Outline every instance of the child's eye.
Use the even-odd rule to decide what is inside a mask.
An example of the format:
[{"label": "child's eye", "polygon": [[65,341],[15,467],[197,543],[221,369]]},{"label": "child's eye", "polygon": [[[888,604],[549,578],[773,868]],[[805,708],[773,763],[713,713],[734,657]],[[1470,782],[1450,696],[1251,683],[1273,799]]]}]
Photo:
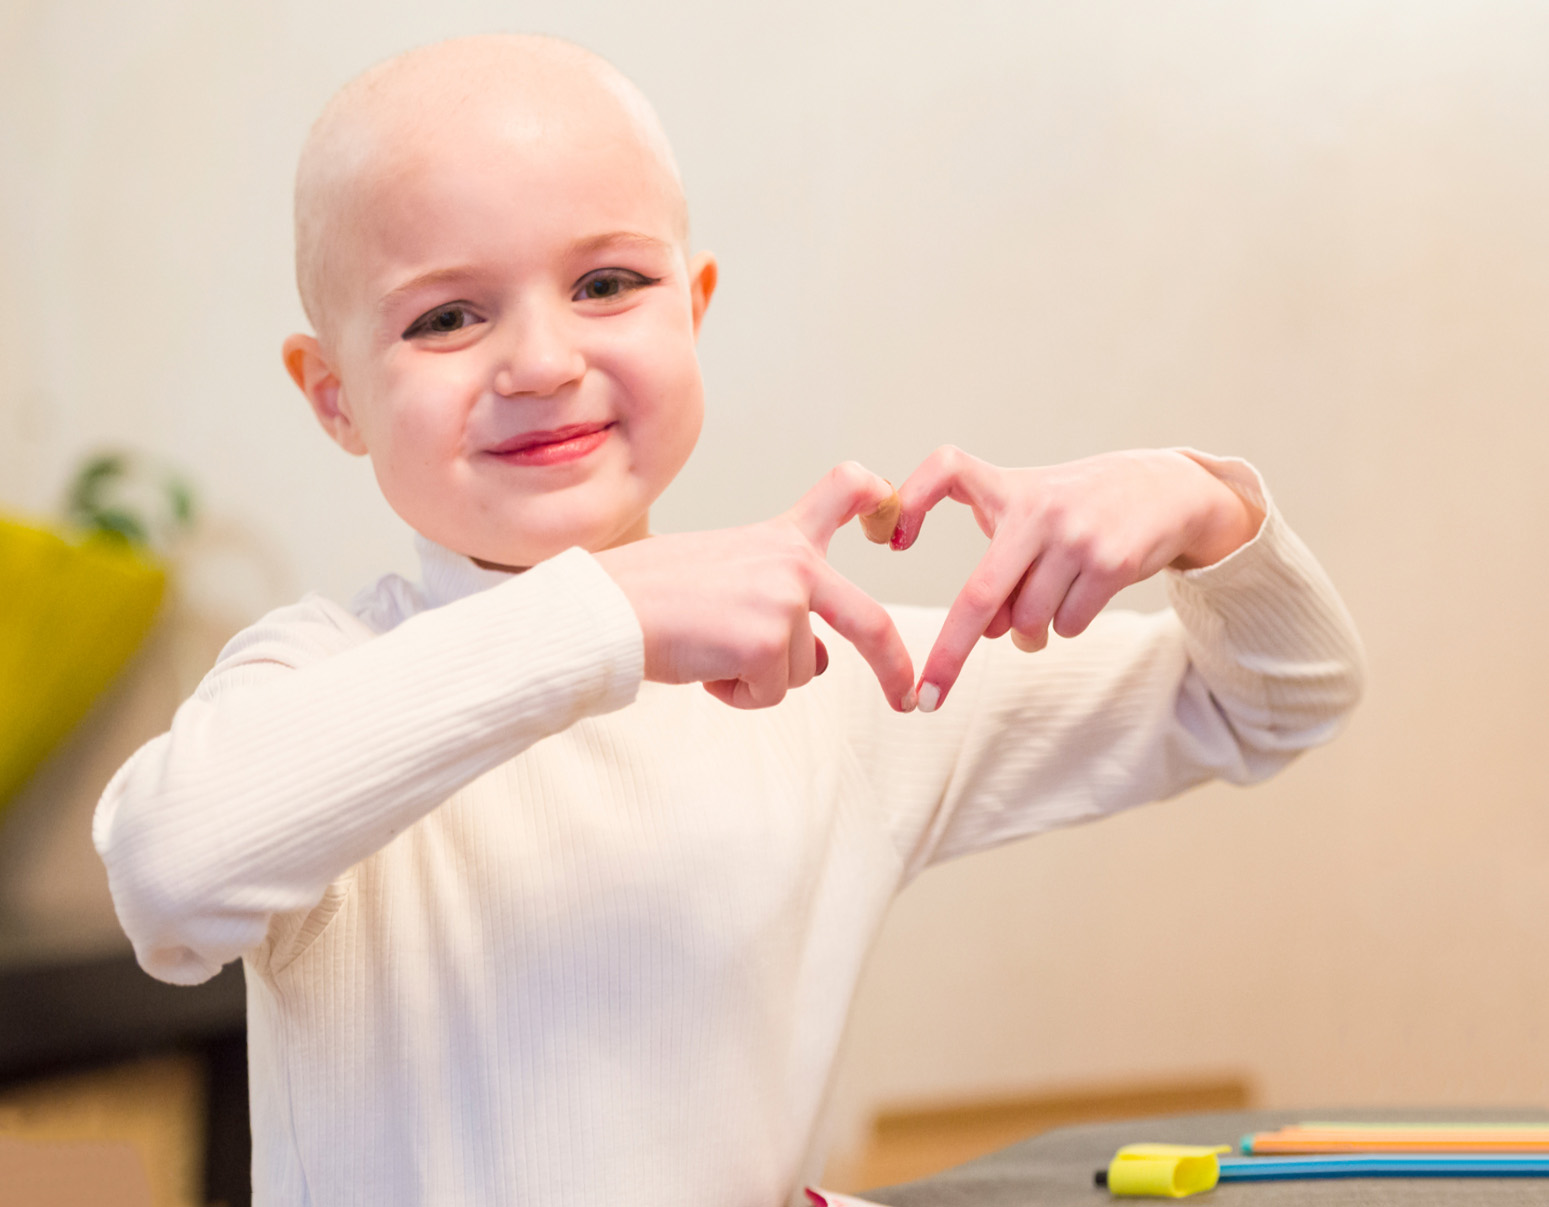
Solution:
[{"label": "child's eye", "polygon": [[403,333],[402,338],[406,340],[418,337],[450,334],[482,321],[465,303],[450,303],[438,307],[417,318]]},{"label": "child's eye", "polygon": [[628,269],[608,268],[598,270],[583,277],[577,286],[573,300],[580,301],[613,299],[631,291],[656,284],[661,279],[648,277]]}]

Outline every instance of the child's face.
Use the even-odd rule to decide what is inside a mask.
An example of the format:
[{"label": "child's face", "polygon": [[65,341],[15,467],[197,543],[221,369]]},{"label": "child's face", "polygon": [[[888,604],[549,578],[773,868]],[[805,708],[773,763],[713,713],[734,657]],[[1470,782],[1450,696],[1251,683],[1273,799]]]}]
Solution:
[{"label": "child's face", "polygon": [[302,336],[287,342],[286,362],[331,434],[349,451],[368,454],[388,503],[417,531],[450,548],[488,563],[526,567],[576,544],[594,551],[647,535],[648,509],[687,460],[701,429],[703,398],[694,340],[716,279],[711,257],[685,258],[682,203],[675,177],[611,98],[597,96],[536,113],[514,100],[498,98],[420,125],[421,134],[397,138],[356,176],[332,247],[328,347]]}]

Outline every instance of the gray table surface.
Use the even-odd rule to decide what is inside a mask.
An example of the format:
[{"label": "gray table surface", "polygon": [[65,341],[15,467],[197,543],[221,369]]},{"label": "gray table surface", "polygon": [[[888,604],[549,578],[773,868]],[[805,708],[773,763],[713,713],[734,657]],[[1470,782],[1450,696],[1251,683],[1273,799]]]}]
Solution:
[{"label": "gray table surface", "polygon": [[[1056,1129],[924,1180],[862,1193],[866,1200],[892,1207],[1088,1207],[1121,1202],[1093,1184],[1094,1170],[1105,1167],[1119,1147],[1132,1143],[1236,1144],[1243,1134],[1309,1120],[1432,1121],[1516,1121],[1549,1123],[1549,1111],[1534,1109],[1373,1110],[1344,1107],[1312,1110],[1193,1114]],[[1204,1207],[1281,1207],[1289,1203],[1316,1207],[1451,1207],[1461,1204],[1471,1207],[1549,1207],[1549,1178],[1379,1178],[1220,1184],[1215,1190],[1192,1198]]]}]

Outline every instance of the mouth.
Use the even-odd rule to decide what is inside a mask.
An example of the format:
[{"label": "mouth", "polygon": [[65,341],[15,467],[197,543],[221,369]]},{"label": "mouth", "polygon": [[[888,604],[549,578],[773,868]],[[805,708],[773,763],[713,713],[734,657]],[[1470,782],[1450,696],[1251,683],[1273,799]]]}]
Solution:
[{"label": "mouth", "polygon": [[508,464],[532,466],[554,465],[580,459],[598,448],[606,440],[614,422],[569,425],[552,430],[528,432],[490,447],[485,452]]}]

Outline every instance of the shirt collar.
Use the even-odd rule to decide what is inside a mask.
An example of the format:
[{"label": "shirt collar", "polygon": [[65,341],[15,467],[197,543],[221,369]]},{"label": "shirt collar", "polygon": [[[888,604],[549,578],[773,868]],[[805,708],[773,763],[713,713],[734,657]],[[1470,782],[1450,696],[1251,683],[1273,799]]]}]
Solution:
[{"label": "shirt collar", "polygon": [[438,607],[509,581],[515,575],[511,572],[483,568],[466,556],[454,552],[416,533],[413,538],[421,568],[421,588],[428,607]]}]

